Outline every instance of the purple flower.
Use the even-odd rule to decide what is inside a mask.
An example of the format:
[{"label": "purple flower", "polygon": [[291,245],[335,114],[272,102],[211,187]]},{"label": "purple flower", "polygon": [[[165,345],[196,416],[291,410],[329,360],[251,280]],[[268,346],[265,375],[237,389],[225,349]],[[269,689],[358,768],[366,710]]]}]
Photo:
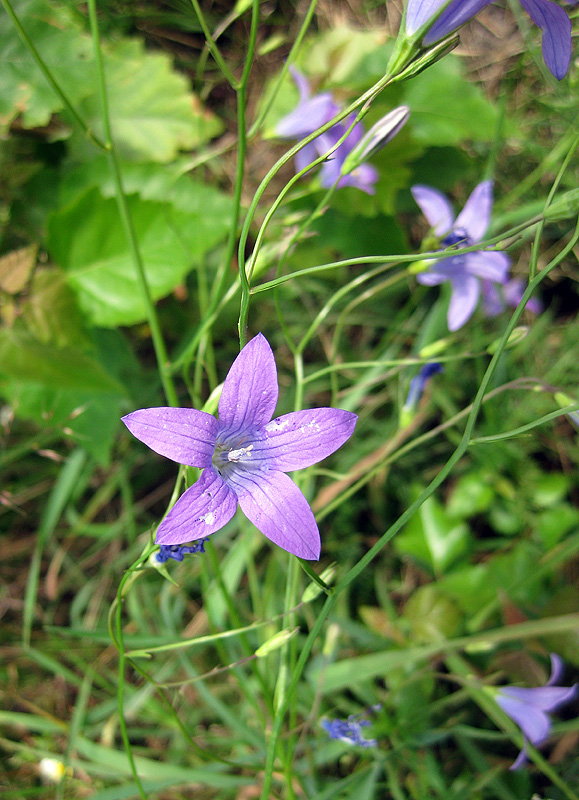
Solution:
[{"label": "purple flower", "polygon": [[[430,19],[434,18],[432,25],[428,28],[422,41],[424,45],[429,46],[443,39],[474,16],[484,7],[489,4],[490,0],[414,0],[407,1],[405,30],[408,36],[412,36],[428,23]],[[545,63],[553,75],[560,81],[565,75],[569,68],[571,53],[571,24],[567,13],[555,3],[550,0],[518,0],[542,33],[542,52]],[[573,0],[570,4],[574,4],[578,0]]]},{"label": "purple flower", "polygon": [[[526,741],[537,747],[547,739],[551,726],[550,712],[569,702],[575,697],[577,689],[577,683],[571,687],[563,687],[555,685],[561,676],[563,669],[563,662],[559,656],[551,653],[551,677],[544,687],[531,688],[503,687],[497,690],[495,698],[501,708],[520,728]],[[524,747],[510,769],[514,770],[519,769],[525,762],[527,757]]]},{"label": "purple flower", "polygon": [[133,435],[156,452],[179,463],[204,469],[198,481],[184,493],[160,524],[156,536],[156,543],[163,545],[173,545],[201,539],[224,527],[234,516],[238,503],[249,520],[274,543],[300,558],[317,560],[320,553],[319,531],[311,509],[305,497],[286,472],[311,466],[334,452],[352,435],[358,417],[354,413],[331,408],[322,408],[293,412],[271,420],[278,398],[277,372],[272,351],[264,335],[258,334],[241,351],[233,363],[224,382],[219,403],[219,420],[205,412],[192,409],[163,407],[137,410],[124,417],[123,421]]},{"label": "purple flower", "polygon": [[[359,717],[368,712],[362,712],[362,714],[350,715],[345,721],[337,719],[333,720],[322,720],[321,725],[327,732],[330,738],[338,740],[347,744],[368,747],[377,746],[378,742],[376,739],[369,739],[365,738],[361,728],[370,726],[372,722]],[[376,711],[381,708],[381,704],[376,704],[367,711]]]},{"label": "purple flower", "polygon": [[179,562],[183,561],[184,555],[205,552],[205,539],[201,539],[191,545],[161,545],[160,550],[154,553],[154,559],[157,564],[165,564],[170,558]]},{"label": "purple flower", "polygon": [[419,372],[415,377],[411,379],[408,395],[405,403],[403,407],[405,411],[411,411],[416,408],[422,397],[425,388],[429,380],[435,375],[443,371],[441,364],[437,362],[432,362],[423,365]]},{"label": "purple flower", "polygon": [[[427,271],[417,274],[417,280],[424,285],[432,286],[450,281],[452,290],[448,316],[449,331],[455,331],[464,325],[474,312],[479,299],[481,278],[496,283],[506,283],[510,260],[506,253],[481,250],[458,256],[451,256],[432,262]],[[475,244],[482,239],[489,225],[493,201],[492,194],[492,181],[484,181],[475,188],[455,221],[451,205],[444,195],[431,187],[420,185],[412,187],[412,195],[430,224],[435,235],[441,238],[441,244],[445,246],[457,245],[468,246]]]},{"label": "purple flower", "polygon": [[[491,316],[496,316],[504,311],[507,306],[516,308],[522,297],[526,288],[526,284],[521,278],[513,278],[500,288],[487,279],[482,281],[483,309],[486,315]],[[542,309],[542,303],[536,298],[532,298],[526,303],[525,309],[535,314],[541,313]]]},{"label": "purple flower", "polygon": [[[335,102],[329,92],[312,96],[308,81],[299,71],[292,67],[290,71],[298,89],[299,95],[298,106],[278,122],[274,132],[281,138],[299,140],[309,135],[328,122],[339,112],[340,108]],[[363,138],[365,128],[358,122],[348,136],[328,158],[322,166],[320,173],[320,183],[326,189],[337,183],[338,187],[353,186],[371,194],[378,177],[376,170],[370,165],[361,164],[347,174],[342,174],[342,168],[346,159]],[[298,151],[295,157],[296,172],[302,171],[318,158],[332,149],[353,124],[356,116],[352,115],[345,120],[337,124]]]}]

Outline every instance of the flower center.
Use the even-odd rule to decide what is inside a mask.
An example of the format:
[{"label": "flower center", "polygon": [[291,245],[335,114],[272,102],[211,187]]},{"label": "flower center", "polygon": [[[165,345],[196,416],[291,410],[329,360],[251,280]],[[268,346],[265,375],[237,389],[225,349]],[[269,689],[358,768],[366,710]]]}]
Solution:
[{"label": "flower center", "polygon": [[217,441],[212,459],[213,466],[225,481],[230,477],[244,473],[259,470],[263,465],[262,461],[257,454],[252,452],[254,448],[254,443],[247,443],[247,436],[240,439],[234,438],[222,441]]},{"label": "flower center", "polygon": [[453,230],[442,240],[441,244],[447,247],[455,245],[460,243],[463,246],[468,246],[473,244],[468,236],[466,231],[462,228],[458,228]]}]

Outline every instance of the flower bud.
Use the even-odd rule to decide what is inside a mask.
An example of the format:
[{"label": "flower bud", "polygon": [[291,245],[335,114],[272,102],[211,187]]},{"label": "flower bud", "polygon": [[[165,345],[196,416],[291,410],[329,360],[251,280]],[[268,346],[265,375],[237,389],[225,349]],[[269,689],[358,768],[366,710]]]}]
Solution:
[{"label": "flower bud", "polygon": [[258,648],[255,652],[255,656],[258,658],[262,658],[268,655],[272,652],[282,647],[298,633],[299,628],[297,627],[292,629],[285,629],[277,633]]},{"label": "flower bud", "polygon": [[579,212],[579,189],[575,188],[564,193],[555,199],[544,212],[544,219],[550,222],[568,219],[576,216]]},{"label": "flower bud", "polygon": [[[301,602],[306,603],[310,602],[318,596],[323,590],[321,586],[315,582],[312,581],[305,589],[302,595]],[[324,570],[319,577],[326,584],[332,584],[337,568],[336,564],[332,564]]]},{"label": "flower bud", "polygon": [[406,106],[398,106],[380,119],[365,135],[358,144],[349,154],[342,165],[341,172],[344,175],[348,174],[370,158],[396,136],[408,120],[411,110]]}]

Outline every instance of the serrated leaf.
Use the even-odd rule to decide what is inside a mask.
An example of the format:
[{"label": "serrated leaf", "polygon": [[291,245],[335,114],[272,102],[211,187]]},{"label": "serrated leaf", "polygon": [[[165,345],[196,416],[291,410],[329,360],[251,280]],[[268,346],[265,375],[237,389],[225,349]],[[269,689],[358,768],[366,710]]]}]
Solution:
[{"label": "serrated leaf", "polygon": [[[193,149],[221,132],[222,124],[214,115],[204,109],[198,99],[190,92],[187,79],[173,70],[171,58],[165,54],[145,52],[144,43],[135,39],[108,44],[103,51],[112,134],[121,156],[127,160],[169,162],[182,150]],[[80,106],[81,115],[99,137],[104,135],[100,102],[96,94],[84,99]]]},{"label": "serrated leaf", "polygon": [[[52,5],[44,0],[14,0],[14,9],[23,27],[36,46],[48,68],[72,103],[77,104],[82,98],[95,91],[94,73],[92,63],[92,41],[83,32],[80,24],[66,7]],[[8,128],[15,118],[20,117],[23,128],[33,128],[47,125],[53,113],[62,110],[62,103],[38,67],[20,38],[11,20],[5,12],[0,17],[0,103],[0,127]]]},{"label": "serrated leaf", "polygon": [[[93,189],[62,210],[51,215],[48,226],[48,248],[54,260],[66,273],[68,283],[76,293],[81,307],[93,324],[108,327],[138,323],[146,319],[146,309],[136,271],[114,199],[104,198],[97,189]],[[155,301],[171,292],[206,252],[224,237],[229,225],[228,215],[224,213],[230,204],[219,191],[192,182],[184,176],[175,188],[174,203],[145,201],[136,195],[128,196],[128,202],[152,297]]]}]

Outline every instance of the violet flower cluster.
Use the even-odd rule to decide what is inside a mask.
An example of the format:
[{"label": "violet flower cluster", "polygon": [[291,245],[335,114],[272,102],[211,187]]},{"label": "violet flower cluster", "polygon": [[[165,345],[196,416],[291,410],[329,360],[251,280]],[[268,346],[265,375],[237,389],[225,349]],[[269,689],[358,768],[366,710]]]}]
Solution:
[{"label": "violet flower cluster", "polygon": [[[540,745],[548,738],[552,723],[549,714],[574,699],[577,693],[578,684],[568,687],[556,686],[563,672],[563,662],[559,656],[551,653],[551,675],[545,687],[523,688],[508,686],[497,689],[495,695],[495,700],[504,712],[520,727],[525,739],[536,747]],[[525,746],[509,769],[515,770],[523,766],[527,759]]]},{"label": "violet flower cluster", "polygon": [[[328,157],[321,167],[319,177],[322,187],[329,188],[335,184],[339,187],[352,186],[373,195],[378,173],[374,167],[364,162],[396,135],[408,119],[409,109],[402,105],[383,117],[366,135],[362,123],[355,123],[355,114],[351,114],[299,150],[295,157],[296,172],[302,171],[318,158],[329,152],[350,129],[348,136]],[[289,69],[300,95],[297,107],[278,122],[275,131],[278,137],[290,140],[300,140],[312,134],[335,117],[341,111],[330,92],[320,93],[312,96],[308,79],[293,67]]]},{"label": "violet flower cluster", "polygon": [[[477,306],[484,281],[494,284],[506,284],[511,259],[503,252],[481,250],[461,255],[449,256],[429,263],[428,269],[416,275],[418,282],[429,287],[449,281],[451,285],[451,296],[447,319],[449,331],[455,331],[462,327],[473,314]],[[438,191],[428,186],[417,185],[411,188],[413,196],[443,247],[457,246],[468,247],[481,241],[490,223],[493,200],[491,181],[484,181],[475,188],[459,215],[455,219],[453,209],[446,197]]]},{"label": "violet flower cluster", "polygon": [[[473,17],[486,6],[490,4],[490,0],[408,0],[405,15],[405,31],[408,38],[423,32],[422,43],[426,48],[445,38]],[[571,56],[571,25],[567,12],[551,0],[519,0],[524,9],[542,32],[542,51],[545,64],[553,75],[560,80],[567,74]],[[575,5],[579,0],[566,0],[568,5]]]},{"label": "violet flower cluster", "polygon": [[271,420],[278,398],[278,381],[273,353],[265,337],[259,333],[241,351],[234,361],[224,382],[218,407],[219,419],[205,412],[192,409],[163,407],[137,410],[124,417],[123,421],[134,436],[156,452],[179,463],[203,469],[199,480],[183,494],[161,523],[156,533],[156,544],[176,545],[201,539],[224,527],[234,516],[238,504],[248,519],[275,544],[300,558],[318,560],[320,553],[320,535],[312,510],[299,488],[285,473],[313,465],[337,450],[353,433],[358,417],[353,413],[331,407],[292,412]]}]

